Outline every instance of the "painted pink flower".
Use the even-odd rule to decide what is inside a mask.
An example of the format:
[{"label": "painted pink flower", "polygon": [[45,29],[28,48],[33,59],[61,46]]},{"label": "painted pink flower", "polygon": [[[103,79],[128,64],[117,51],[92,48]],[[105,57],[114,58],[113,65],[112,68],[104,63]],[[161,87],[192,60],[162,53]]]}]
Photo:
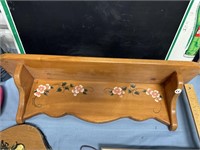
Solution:
[{"label": "painted pink flower", "polygon": [[118,87],[114,87],[112,91],[113,94],[118,95],[121,97],[126,93],[121,89],[123,88]]},{"label": "painted pink flower", "polygon": [[42,93],[44,93],[46,89],[46,86],[42,85],[39,85],[37,89],[37,92]]},{"label": "painted pink flower", "polygon": [[47,90],[50,90],[51,88],[52,87],[48,84],[45,85]]},{"label": "painted pink flower", "polygon": [[34,94],[35,96],[40,97],[41,95],[41,93],[39,92],[35,92]]},{"label": "painted pink flower", "polygon": [[158,102],[163,99],[161,97],[157,97],[154,99],[157,103]]},{"label": "painted pink flower", "polygon": [[84,91],[84,89],[82,85],[78,85],[77,87],[76,85],[74,89],[79,92],[83,93]]},{"label": "painted pink flower", "polygon": [[75,95],[73,96],[77,96],[78,93],[83,93],[84,91],[84,89],[82,85],[77,85],[79,86],[75,86],[73,90],[72,89],[72,93]]},{"label": "painted pink flower", "polygon": [[148,88],[146,92],[147,95],[152,95],[150,94],[154,91],[152,89]]},{"label": "painted pink flower", "polygon": [[155,101],[158,102],[163,99],[160,97],[160,95],[159,91],[150,89],[149,87],[146,92],[147,95],[151,95],[152,97],[152,99],[153,97]]},{"label": "painted pink flower", "polygon": [[119,94],[120,98],[121,96],[122,98],[125,93],[125,91],[122,91],[120,96]]},{"label": "painted pink flower", "polygon": [[80,92],[78,91],[74,89],[73,88],[72,92],[74,96],[78,96],[76,95]]},{"label": "painted pink flower", "polygon": [[159,92],[157,90],[155,90],[151,92],[150,93],[153,98],[159,98],[160,96]]}]

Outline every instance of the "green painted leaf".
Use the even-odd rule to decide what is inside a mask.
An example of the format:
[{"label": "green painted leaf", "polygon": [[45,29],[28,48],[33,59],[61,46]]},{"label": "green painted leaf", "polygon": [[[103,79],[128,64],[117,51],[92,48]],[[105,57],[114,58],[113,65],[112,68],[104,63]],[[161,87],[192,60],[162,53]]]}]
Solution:
[{"label": "green painted leaf", "polygon": [[46,97],[48,95],[45,91],[44,94]]},{"label": "green painted leaf", "polygon": [[112,96],[115,94],[111,93],[109,94]]},{"label": "green painted leaf", "polygon": [[134,84],[129,85],[133,88],[135,88],[137,86]]},{"label": "green painted leaf", "polygon": [[147,90],[143,90],[143,92],[147,92]]},{"label": "green painted leaf", "polygon": [[56,92],[61,92],[63,90],[59,87]]},{"label": "green painted leaf", "polygon": [[132,92],[129,88],[128,91],[128,93],[131,93]]},{"label": "green painted leaf", "polygon": [[84,88],[84,92],[87,92],[89,90],[85,89]]},{"label": "green painted leaf", "polygon": [[44,91],[47,93],[49,93],[49,90]]},{"label": "green painted leaf", "polygon": [[161,96],[160,94],[160,98],[164,98]]},{"label": "green painted leaf", "polygon": [[126,91],[127,87],[122,87],[122,90],[125,91]]},{"label": "green painted leaf", "polygon": [[63,81],[62,86],[64,86],[68,83],[64,82]]},{"label": "green painted leaf", "polygon": [[63,88],[66,90],[69,90],[69,87],[67,86]]},{"label": "green painted leaf", "polygon": [[88,93],[84,92],[82,93],[86,95]]},{"label": "green painted leaf", "polygon": [[72,84],[70,84],[70,87],[74,87],[74,85]]},{"label": "green painted leaf", "polygon": [[137,91],[135,91],[134,94],[138,95],[141,94]]},{"label": "green painted leaf", "polygon": [[38,91],[36,90],[34,90],[34,93]]},{"label": "green painted leaf", "polygon": [[49,88],[53,89],[55,87],[52,86]]}]

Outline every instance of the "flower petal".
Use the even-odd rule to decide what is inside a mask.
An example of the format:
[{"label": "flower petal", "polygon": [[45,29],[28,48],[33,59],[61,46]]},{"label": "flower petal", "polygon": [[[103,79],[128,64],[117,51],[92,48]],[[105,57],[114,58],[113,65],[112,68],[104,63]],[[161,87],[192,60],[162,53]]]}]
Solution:
[{"label": "flower petal", "polygon": [[84,88],[83,87],[80,91],[82,94],[84,92]]},{"label": "flower petal", "polygon": [[115,90],[119,87],[115,87],[113,89]]},{"label": "flower petal", "polygon": [[75,93],[78,94],[80,92],[77,90],[75,90]]},{"label": "flower petal", "polygon": [[156,99],[155,100],[156,102],[160,102]]},{"label": "flower petal", "polygon": [[51,87],[49,84],[46,84],[46,87],[48,90],[52,88]]},{"label": "flower petal", "polygon": [[41,95],[39,92],[35,92],[34,95],[38,97],[42,96]]},{"label": "flower petal", "polygon": [[149,88],[148,87],[147,92],[153,91]]},{"label": "flower petal", "polygon": [[159,101],[162,100],[160,97],[156,97],[155,100]]},{"label": "flower petal", "polygon": [[37,92],[44,93],[45,89],[46,91],[46,86],[42,85],[39,85],[37,89]]},{"label": "flower petal", "polygon": [[122,92],[118,92],[117,95],[120,95],[118,96],[122,95]]},{"label": "flower petal", "polygon": [[116,94],[115,90],[112,90],[112,93],[115,94]]},{"label": "flower petal", "polygon": [[159,91],[155,90],[152,92],[159,93]]},{"label": "flower petal", "polygon": [[148,92],[145,93],[148,95],[150,95],[150,93]]},{"label": "flower petal", "polygon": [[149,92],[151,96],[153,94],[153,90],[152,90]]},{"label": "flower petal", "polygon": [[145,93],[148,95],[150,95],[150,93],[148,92]]}]

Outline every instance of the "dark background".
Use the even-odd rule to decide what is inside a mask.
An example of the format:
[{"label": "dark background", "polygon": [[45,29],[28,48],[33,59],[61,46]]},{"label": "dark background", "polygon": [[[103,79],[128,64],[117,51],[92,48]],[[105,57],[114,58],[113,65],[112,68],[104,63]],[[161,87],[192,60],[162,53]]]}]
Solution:
[{"label": "dark background", "polygon": [[52,1],[8,1],[9,6],[23,44],[27,54],[49,54],[81,56],[111,57],[116,58],[132,58],[155,59],[164,59],[166,55],[180,23],[189,2],[190,1],[109,1],[62,1],[58,2]]}]

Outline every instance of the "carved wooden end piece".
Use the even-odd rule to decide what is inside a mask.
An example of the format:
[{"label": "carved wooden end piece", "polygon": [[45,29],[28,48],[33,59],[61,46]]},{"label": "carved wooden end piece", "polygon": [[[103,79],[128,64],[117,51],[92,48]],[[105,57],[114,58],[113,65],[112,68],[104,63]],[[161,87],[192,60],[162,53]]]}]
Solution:
[{"label": "carved wooden end piece", "polygon": [[63,56],[25,55],[20,55],[8,54],[2,56],[1,64],[14,78],[16,84],[19,90],[20,98],[17,115],[16,119],[18,123],[23,123],[24,120],[38,114],[43,113],[53,117],[59,117],[68,114],[76,116],[84,120],[96,123],[100,123],[115,120],[120,118],[127,117],[140,121],[153,118],[169,126],[171,131],[177,129],[176,108],[176,100],[182,89],[183,83],[188,81],[198,74],[200,73],[200,68],[199,64],[190,62],[163,61],[151,60],[110,59],[106,58],[71,57]]},{"label": "carved wooden end piece", "polygon": [[167,101],[166,100],[167,108],[169,113],[170,125],[170,130],[176,130],[177,126],[178,126],[176,116],[176,103],[178,96],[181,92],[183,88],[183,79],[182,74],[178,72],[175,72],[171,74],[170,77],[168,77],[166,81],[163,83],[166,97]]},{"label": "carved wooden end piece", "polygon": [[20,100],[19,102],[17,115],[16,120],[19,124],[24,122],[24,117],[23,119],[25,112],[29,96],[29,93],[31,93],[31,88],[33,84],[34,80],[34,79],[27,69],[25,67],[23,64],[17,64],[14,74],[14,80],[19,91]]}]

